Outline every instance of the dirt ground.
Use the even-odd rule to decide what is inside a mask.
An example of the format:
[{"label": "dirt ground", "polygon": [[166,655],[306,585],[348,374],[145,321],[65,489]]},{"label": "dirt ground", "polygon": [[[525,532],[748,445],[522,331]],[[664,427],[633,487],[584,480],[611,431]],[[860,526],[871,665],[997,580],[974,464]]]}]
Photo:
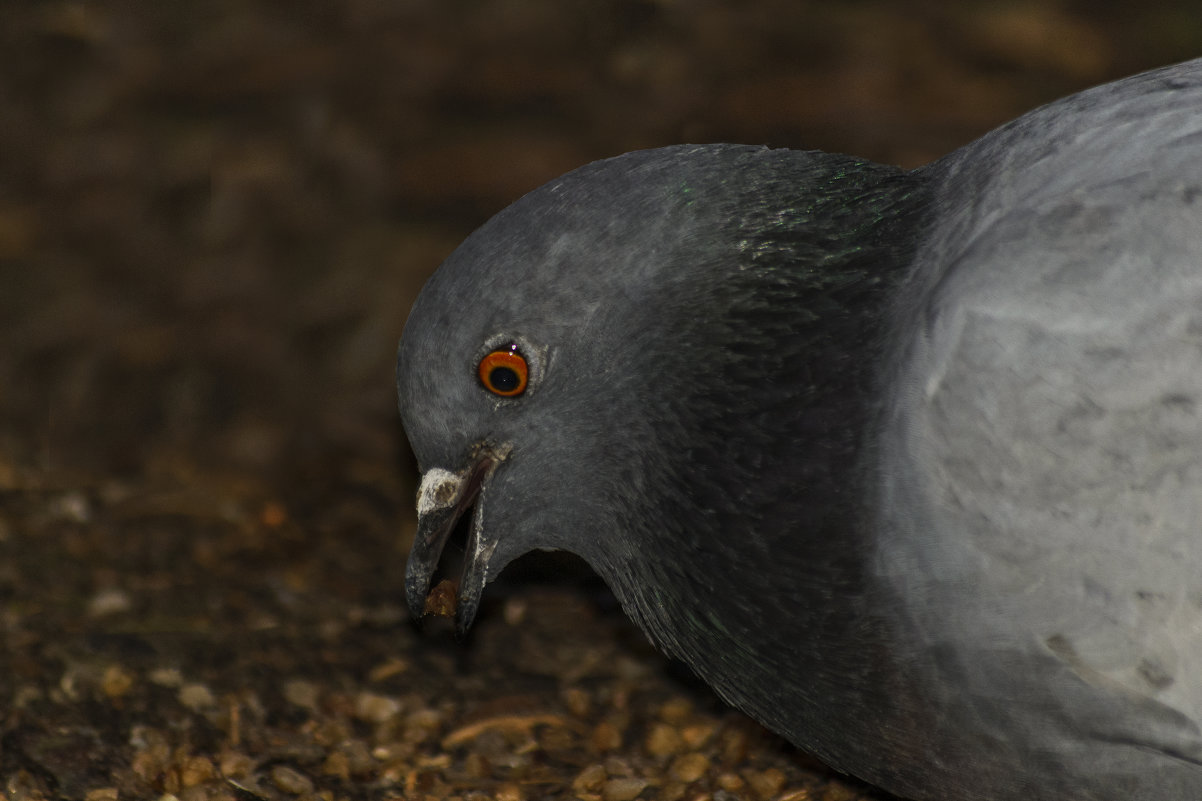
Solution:
[{"label": "dirt ground", "polygon": [[403,563],[413,531],[414,470],[394,410],[392,360],[407,311],[422,282],[469,229],[524,192],[579,163],[636,148],[686,141],[735,141],[845,151],[913,167],[1032,107],[1082,87],[1202,53],[1202,19],[1195,2],[824,2],[709,0],[394,0],[187,2],[5,0],[0,7],[0,779],[6,799],[605,799],[809,799],[829,801],[882,798],[820,766],[724,705],[680,668],[655,654],[583,565],[568,558],[527,559],[491,588],[471,638],[460,644],[442,622],[416,629],[403,607]]}]

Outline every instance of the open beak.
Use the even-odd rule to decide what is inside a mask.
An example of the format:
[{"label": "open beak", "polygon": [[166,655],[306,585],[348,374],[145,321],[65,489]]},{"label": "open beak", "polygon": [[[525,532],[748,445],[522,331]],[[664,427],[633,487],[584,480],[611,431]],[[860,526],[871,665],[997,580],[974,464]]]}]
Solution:
[{"label": "open beak", "polygon": [[456,473],[440,468],[430,468],[423,475],[417,498],[418,523],[416,537],[407,562],[405,585],[407,603],[414,618],[420,618],[426,613],[426,602],[432,580],[446,543],[464,512],[475,503],[462,573],[460,578],[455,616],[456,629],[461,636],[470,626],[476,615],[484,587],[488,580],[488,565],[497,543],[484,535],[484,503],[488,480],[505,456],[484,448],[479,452],[468,466]]}]

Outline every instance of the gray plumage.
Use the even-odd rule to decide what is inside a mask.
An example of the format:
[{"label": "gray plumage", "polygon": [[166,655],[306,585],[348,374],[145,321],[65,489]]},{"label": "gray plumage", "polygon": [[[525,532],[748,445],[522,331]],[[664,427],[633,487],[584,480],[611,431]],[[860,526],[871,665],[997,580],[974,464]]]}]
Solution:
[{"label": "gray plumage", "polygon": [[[727,145],[683,146],[634,153],[585,166],[527,195],[470,236],[429,281],[408,320],[397,360],[403,422],[424,475],[406,592],[418,615],[449,529],[471,502],[476,505],[460,593],[459,625],[471,625],[483,588],[509,561],[533,549],[566,549],[587,559],[654,643],[688,663],[726,699],[834,766],[909,798],[954,801],[1198,801],[1202,794],[1202,60],[1096,88],[1037,110],[925,168],[906,172],[843,156]],[[530,363],[530,387],[514,398],[499,397],[483,387],[475,369],[485,353],[513,345]]]}]

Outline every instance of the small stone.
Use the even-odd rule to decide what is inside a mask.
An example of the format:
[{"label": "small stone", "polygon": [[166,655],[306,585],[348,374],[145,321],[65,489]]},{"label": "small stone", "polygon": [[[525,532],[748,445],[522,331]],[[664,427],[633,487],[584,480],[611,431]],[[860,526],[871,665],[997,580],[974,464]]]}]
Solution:
[{"label": "small stone", "polygon": [[425,600],[423,615],[431,615],[451,618],[455,617],[457,606],[457,585],[452,579],[444,579],[431,589]]},{"label": "small stone", "polygon": [[730,729],[722,734],[719,747],[723,763],[727,765],[737,765],[745,761],[749,748],[748,736],[744,731],[737,729]]},{"label": "small stone", "polygon": [[[786,791],[781,795],[774,799],[774,801],[814,801],[815,797],[809,789],[805,788],[800,788],[794,790]],[[822,797],[823,801],[854,801],[861,796],[855,794],[831,796],[829,789]]]},{"label": "small stone", "polygon": [[659,711],[659,715],[661,719],[669,723],[680,725],[684,723],[692,714],[693,710],[693,704],[688,698],[678,697],[669,700],[662,705]]},{"label": "small stone", "polygon": [[131,734],[131,743],[136,749],[130,763],[130,768],[134,775],[147,782],[155,781],[168,771],[171,754],[170,749],[159,731],[145,727],[136,727]]},{"label": "small stone", "polygon": [[562,695],[564,703],[570,713],[578,717],[586,717],[591,709],[591,698],[588,692],[580,688],[571,687],[564,690]]},{"label": "small stone", "polygon": [[283,525],[287,521],[289,516],[286,508],[280,501],[270,500],[264,503],[260,511],[260,522],[267,528],[277,528]]},{"label": "small stone", "polygon": [[604,766],[600,764],[593,764],[584,768],[573,781],[572,787],[574,792],[578,794],[587,793],[595,793],[600,791],[608,775]]},{"label": "small stone", "polygon": [[347,739],[340,745],[341,753],[345,755],[347,761],[346,763],[352,777],[363,777],[368,775],[377,767],[366,742],[360,739]]},{"label": "small stone", "polygon": [[181,672],[176,668],[156,668],[150,672],[149,677],[150,681],[158,686],[167,687],[180,687],[183,683],[183,678]]},{"label": "small stone", "polygon": [[88,616],[96,618],[127,612],[132,608],[132,601],[128,593],[119,588],[111,587],[99,591],[89,600],[87,610]]},{"label": "small stone", "polygon": [[321,770],[322,775],[333,776],[344,781],[349,781],[350,777],[350,771],[349,760],[346,754],[342,752],[336,751],[328,755],[322,765]]},{"label": "small stone", "polygon": [[726,772],[719,775],[716,780],[717,785],[723,790],[732,793],[737,793],[745,787],[745,782],[738,774],[730,772]]},{"label": "small stone", "polygon": [[[657,790],[656,801],[680,801],[685,798],[690,786],[677,780],[670,780]],[[689,801],[696,801],[696,795],[690,797]]]},{"label": "small stone", "polygon": [[387,696],[364,692],[357,695],[355,703],[355,715],[358,719],[376,723],[382,723],[401,713],[402,705],[397,699]]},{"label": "small stone", "polygon": [[492,767],[487,758],[483,755],[477,752],[471,752],[465,757],[464,764],[464,771],[471,779],[479,780],[487,778],[491,775]]},{"label": "small stone", "polygon": [[[822,801],[854,801],[860,796],[856,792],[847,786],[839,783],[831,783],[825,790],[822,796]],[[783,801],[795,801],[793,793],[780,800]]]},{"label": "small stone", "polygon": [[537,740],[538,746],[543,750],[550,753],[561,753],[569,751],[577,746],[579,739],[576,733],[566,727],[550,726],[540,729]]},{"label": "small stone", "polygon": [[424,740],[436,733],[443,726],[444,720],[443,714],[436,709],[430,708],[421,708],[410,713],[405,717],[404,726],[407,738],[416,738],[414,742]]},{"label": "small stone", "polygon": [[687,726],[680,730],[680,736],[686,747],[692,750],[699,749],[710,741],[715,733],[716,727],[713,723],[700,723]]},{"label": "small stone", "polygon": [[134,677],[121,666],[117,665],[111,665],[105,671],[101,680],[101,688],[105,695],[113,699],[119,698],[127,694],[132,689],[134,682]]},{"label": "small stone", "polygon": [[200,785],[212,779],[214,775],[214,767],[212,762],[204,756],[196,755],[185,758],[177,767],[179,778],[179,785],[182,790]]},{"label": "small stone", "polygon": [[313,792],[314,787],[312,781],[302,773],[288,766],[278,765],[271,769],[271,780],[275,787],[281,791],[295,795],[299,795]]},{"label": "small stone", "polygon": [[627,778],[616,778],[606,781],[602,788],[602,798],[606,801],[632,801],[639,796],[649,783],[646,779],[634,777]]},{"label": "small stone", "polygon": [[622,736],[616,727],[608,721],[600,721],[593,730],[591,740],[594,750],[601,752],[613,751],[619,749],[622,745]]},{"label": "small stone", "polygon": [[680,736],[676,729],[666,723],[657,723],[652,726],[646,738],[645,747],[649,754],[656,757],[665,757],[677,753],[682,750],[682,744]]},{"label": "small stone", "polygon": [[781,770],[774,768],[769,768],[762,771],[749,770],[743,774],[748,784],[756,795],[764,799],[768,799],[777,795],[784,786],[786,778]]},{"label": "small stone", "polygon": [[283,686],[283,696],[291,704],[314,711],[318,710],[318,703],[320,695],[320,689],[317,684],[303,679],[293,679],[285,682]]},{"label": "small stone", "polygon": [[626,761],[618,757],[609,757],[604,764],[605,770],[610,777],[619,777],[626,778],[633,777],[635,773],[631,765]]},{"label": "small stone", "polygon": [[244,753],[226,750],[220,755],[218,763],[220,774],[225,778],[239,779],[250,775],[254,764],[250,756]]},{"label": "small stone", "polygon": [[615,661],[614,668],[615,673],[618,678],[636,684],[644,680],[649,670],[646,664],[638,660],[625,656],[621,656]]},{"label": "small stone", "polygon": [[216,706],[216,699],[212,692],[207,686],[197,683],[193,683],[182,686],[178,694],[179,702],[194,712],[199,712],[206,709],[210,709]]},{"label": "small stone", "polygon": [[98,788],[87,791],[84,797],[86,801],[118,801],[119,797],[118,788],[107,787],[105,788]]},{"label": "small stone", "polygon": [[398,657],[393,657],[371,669],[368,675],[368,680],[374,683],[380,682],[392,677],[406,672],[410,666],[407,661]]},{"label": "small stone", "polygon": [[89,500],[81,491],[69,491],[52,500],[48,505],[48,510],[53,518],[76,523],[86,523],[90,521],[92,512]]},{"label": "small stone", "polygon": [[450,767],[452,760],[451,754],[436,754],[435,755],[421,756],[418,760],[418,766],[424,769],[429,769],[442,770]]},{"label": "small stone", "polygon": [[669,770],[672,775],[683,782],[690,783],[700,780],[708,771],[710,766],[710,759],[702,753],[691,753],[680,756],[673,761]]},{"label": "small stone", "polygon": [[525,794],[521,787],[515,783],[510,782],[499,785],[495,791],[494,796],[495,801],[525,801]]},{"label": "small stone", "polygon": [[528,609],[528,602],[524,599],[515,598],[507,600],[502,609],[502,616],[506,623],[511,626],[516,626],[521,624],[525,620]]}]

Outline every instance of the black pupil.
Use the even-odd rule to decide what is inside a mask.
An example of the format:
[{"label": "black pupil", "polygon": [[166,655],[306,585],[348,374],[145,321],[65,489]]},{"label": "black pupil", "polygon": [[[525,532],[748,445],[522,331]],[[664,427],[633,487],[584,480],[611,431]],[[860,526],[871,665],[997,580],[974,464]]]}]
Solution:
[{"label": "black pupil", "polygon": [[489,379],[491,384],[497,391],[504,392],[510,392],[516,390],[520,384],[520,379],[516,371],[509,367],[500,366],[492,369],[489,374]]}]

